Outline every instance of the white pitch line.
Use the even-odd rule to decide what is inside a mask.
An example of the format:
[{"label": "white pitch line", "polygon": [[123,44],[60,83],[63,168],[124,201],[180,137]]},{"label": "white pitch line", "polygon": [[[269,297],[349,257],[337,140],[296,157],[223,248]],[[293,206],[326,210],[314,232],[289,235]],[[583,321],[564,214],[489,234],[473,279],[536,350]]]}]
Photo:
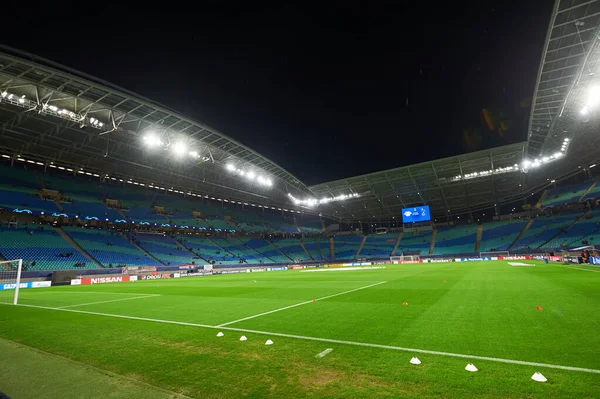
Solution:
[{"label": "white pitch line", "polygon": [[474,355],[420,349],[378,344],[333,339],[332,339],[281,333],[237,328],[233,327],[225,327],[186,322],[156,319],[133,316],[103,313],[71,309],[64,309],[42,306],[21,304],[15,305],[0,302],[0,305],[25,307],[59,311],[110,317],[131,320],[144,321],[177,325],[215,329],[221,329],[225,330],[263,335],[297,339],[303,340],[373,348],[393,350],[407,352],[428,354],[442,356],[494,362],[539,367],[572,371],[600,374],[600,369],[594,369],[534,362]]},{"label": "white pitch line", "polygon": [[278,312],[281,311],[300,306],[309,304],[318,301],[342,295],[361,290],[382,284],[386,283],[387,281],[377,283],[362,287],[323,297],[317,298],[314,300],[307,301],[284,307],[261,313],[250,316],[218,325],[217,327],[225,326],[247,320]]},{"label": "white pitch line", "polygon": [[586,271],[593,272],[600,272],[600,270],[592,270],[578,267],[568,266],[555,265],[555,266],[560,267],[561,267],[569,269],[574,269]]},{"label": "white pitch line", "polygon": [[28,291],[27,294],[83,294],[102,294],[125,295],[161,295],[159,294],[151,294],[135,293],[113,292],[106,292],[84,291],[79,292],[75,291],[49,291],[46,290],[42,291]]},{"label": "white pitch line", "polygon": [[329,348],[321,352],[314,357],[318,358],[322,358],[334,350],[331,348]]},{"label": "white pitch line", "polygon": [[160,296],[160,294],[151,294],[147,295],[134,297],[123,298],[111,300],[93,302],[87,303],[70,305],[59,307],[56,308],[58,309],[62,309],[81,306],[106,303],[122,301],[129,300],[141,299]]}]

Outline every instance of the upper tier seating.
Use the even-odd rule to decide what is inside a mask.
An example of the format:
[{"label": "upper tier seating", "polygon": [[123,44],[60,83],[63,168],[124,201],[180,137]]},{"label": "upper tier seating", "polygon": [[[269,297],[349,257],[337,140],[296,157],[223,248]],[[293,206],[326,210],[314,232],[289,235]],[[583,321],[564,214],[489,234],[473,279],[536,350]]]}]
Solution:
[{"label": "upper tier seating", "polygon": [[91,256],[106,267],[123,265],[126,266],[162,266],[162,264],[142,252],[117,232],[97,229],[88,229],[77,227],[65,227],[61,228],[80,246]]},{"label": "upper tier seating", "polygon": [[315,234],[322,233],[323,229],[321,219],[318,215],[300,214],[295,215],[296,225],[300,228],[301,232],[306,233]]},{"label": "upper tier seating", "polygon": [[235,256],[250,264],[254,264],[261,263],[265,261],[265,257],[246,245],[238,239],[233,237],[213,237],[212,240],[217,244]]},{"label": "upper tier seating", "polygon": [[[26,227],[21,225],[17,228],[0,227],[0,255],[5,259],[23,259],[26,270],[57,270],[79,268],[96,268],[99,267],[84,256],[66,241],[63,238],[54,228],[42,225],[30,225]],[[35,265],[31,264],[35,261]]]},{"label": "upper tier seating", "polygon": [[507,220],[484,224],[480,246],[480,252],[497,251],[506,251],[518,236],[529,220],[517,219],[514,220]]},{"label": "upper tier seating", "polygon": [[551,190],[546,197],[542,204],[544,207],[549,206],[564,205],[570,203],[577,202],[582,195],[586,192],[593,182],[594,181],[589,180],[582,183],[572,185],[557,187]]},{"label": "upper tier seating", "polygon": [[389,258],[399,235],[399,232],[391,232],[384,234],[372,234],[368,236],[358,257],[375,258]]},{"label": "upper tier seating", "polygon": [[340,235],[334,237],[334,250],[335,260],[350,260],[355,259],[356,255],[364,236],[362,235]]}]

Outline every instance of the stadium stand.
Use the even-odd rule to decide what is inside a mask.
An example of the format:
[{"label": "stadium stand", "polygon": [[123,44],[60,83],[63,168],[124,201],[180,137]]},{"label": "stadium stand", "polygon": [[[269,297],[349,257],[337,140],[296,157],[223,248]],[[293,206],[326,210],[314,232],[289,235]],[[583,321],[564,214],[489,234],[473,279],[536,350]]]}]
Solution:
[{"label": "stadium stand", "polygon": [[295,238],[274,238],[270,241],[277,247],[295,263],[302,262],[311,260],[307,253],[306,253],[302,247],[299,239]]},{"label": "stadium stand", "polygon": [[521,250],[536,249],[540,247],[556,235],[560,233],[561,229],[565,229],[579,218],[583,216],[583,212],[568,212],[563,214],[552,216],[539,216],[536,218],[531,226],[519,241],[510,249],[513,250]]},{"label": "stadium stand", "polygon": [[70,227],[66,226],[61,229],[66,233],[82,248],[105,267],[130,266],[163,266],[160,262],[144,253],[117,232],[97,229],[89,229],[78,227]]},{"label": "stadium stand", "polygon": [[320,237],[308,237],[302,239],[304,246],[313,260],[318,261],[330,261],[331,259],[329,249],[329,244],[328,240]]},{"label": "stadium stand", "polygon": [[600,210],[594,210],[579,219],[569,227],[565,227],[562,231],[559,231],[558,235],[542,246],[543,248],[554,249],[564,249],[577,246],[593,245],[599,243],[598,237],[598,233],[600,230]]},{"label": "stadium stand", "polygon": [[396,241],[400,232],[390,232],[392,233],[380,234],[374,234],[368,235],[362,249],[359,254],[359,258],[385,258],[390,256],[394,247]]},{"label": "stadium stand", "polygon": [[477,229],[477,225],[472,224],[470,225],[461,225],[450,227],[442,227],[438,228],[433,254],[445,255],[449,254],[474,253]]},{"label": "stadium stand", "polygon": [[0,227],[0,253],[4,259],[23,259],[25,270],[58,270],[78,268],[97,268],[97,265],[91,262],[79,252],[65,241],[55,229],[51,227],[42,225],[21,225],[14,227]]},{"label": "stadium stand", "polygon": [[263,238],[256,238],[240,237],[240,240],[254,250],[262,255],[266,259],[271,261],[269,262],[288,263],[292,260],[283,254],[274,246],[267,240]]},{"label": "stadium stand", "polygon": [[430,229],[429,231],[409,232],[404,232],[403,236],[394,254],[394,256],[405,254],[426,255],[429,253],[430,246],[433,232]]},{"label": "stadium stand", "polygon": [[364,236],[362,235],[337,235],[334,239],[334,250],[335,260],[350,260],[355,259],[357,252],[362,241]]},{"label": "stadium stand", "polygon": [[209,263],[216,264],[236,264],[244,262],[241,259],[228,252],[223,248],[222,248],[210,238],[206,237],[191,235],[177,235],[177,241],[179,242],[197,255],[201,259]]},{"label": "stadium stand", "polygon": [[140,233],[128,235],[137,244],[165,265],[172,265],[191,264],[193,261],[193,254],[188,250],[184,249],[182,245],[169,236],[162,234],[147,234]]},{"label": "stadium stand", "polygon": [[527,223],[527,220],[518,219],[514,220],[510,220],[498,221],[484,224],[480,248],[480,252],[497,251],[506,251],[515,240],[523,229]]},{"label": "stadium stand", "polygon": [[543,207],[549,206],[564,205],[570,203],[577,202],[585,193],[590,187],[593,183],[593,181],[589,180],[588,181],[578,184],[571,185],[553,188],[547,195],[545,199],[542,203]]}]

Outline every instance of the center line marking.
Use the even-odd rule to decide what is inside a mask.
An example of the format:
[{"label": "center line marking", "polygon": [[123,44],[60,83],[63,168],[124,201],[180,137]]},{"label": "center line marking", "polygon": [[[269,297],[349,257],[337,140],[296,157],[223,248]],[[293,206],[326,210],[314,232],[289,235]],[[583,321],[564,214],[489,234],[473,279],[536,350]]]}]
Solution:
[{"label": "center line marking", "polygon": [[328,348],[315,356],[317,358],[322,358],[334,350],[332,348]]},{"label": "center line marking", "polygon": [[383,281],[377,283],[354,289],[335,294],[330,295],[323,297],[318,298],[314,300],[307,301],[288,306],[265,312],[257,314],[236,320],[221,324],[216,327],[226,326],[232,324],[251,319],[259,317],[281,311],[300,306],[309,304],[318,301],[323,300],[342,295],[361,290],[383,284],[388,281]]},{"label": "center line marking", "polygon": [[81,306],[91,305],[96,304],[100,304],[113,302],[129,300],[140,299],[154,297],[160,296],[160,294],[150,294],[142,296],[134,297],[123,298],[111,300],[100,301],[87,303],[70,305],[58,307],[55,309],[62,309]]}]

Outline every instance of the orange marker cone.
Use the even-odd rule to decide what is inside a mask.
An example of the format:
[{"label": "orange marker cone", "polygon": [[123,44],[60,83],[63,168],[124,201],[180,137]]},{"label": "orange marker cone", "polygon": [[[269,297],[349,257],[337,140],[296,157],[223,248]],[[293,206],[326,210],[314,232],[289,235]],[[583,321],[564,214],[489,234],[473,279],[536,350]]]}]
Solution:
[{"label": "orange marker cone", "polygon": [[445,283],[446,283],[446,280],[441,280]]},{"label": "orange marker cone", "polygon": [[316,299],[314,298],[311,300],[314,302],[316,302]]},{"label": "orange marker cone", "polygon": [[406,306],[409,304],[405,301],[404,303],[403,301],[403,305]]},{"label": "orange marker cone", "polygon": [[540,311],[543,310],[541,306],[537,306],[536,309],[536,310]]}]

